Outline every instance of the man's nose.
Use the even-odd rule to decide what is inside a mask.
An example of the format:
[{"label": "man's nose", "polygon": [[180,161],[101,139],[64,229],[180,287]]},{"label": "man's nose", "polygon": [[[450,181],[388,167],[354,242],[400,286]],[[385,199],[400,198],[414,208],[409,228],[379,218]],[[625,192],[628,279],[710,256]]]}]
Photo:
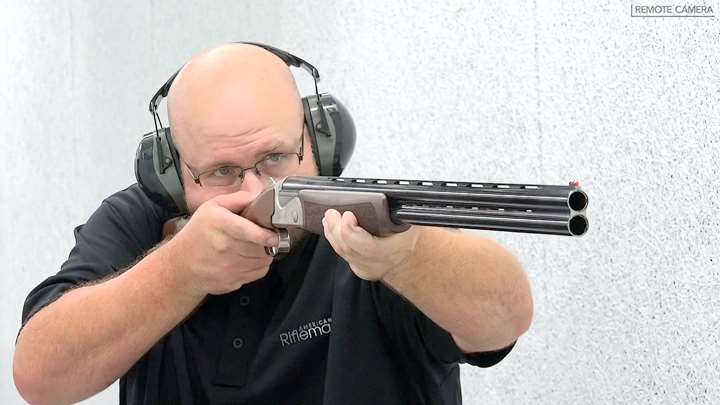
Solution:
[{"label": "man's nose", "polygon": [[253,170],[249,170],[245,173],[241,187],[242,190],[252,194],[257,195],[261,193],[267,186],[264,176],[258,174]]}]

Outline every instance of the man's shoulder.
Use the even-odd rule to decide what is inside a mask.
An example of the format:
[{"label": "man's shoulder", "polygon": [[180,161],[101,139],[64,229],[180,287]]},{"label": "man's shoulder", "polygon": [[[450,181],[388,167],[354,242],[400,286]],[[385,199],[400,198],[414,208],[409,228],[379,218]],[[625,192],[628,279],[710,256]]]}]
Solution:
[{"label": "man's shoulder", "polygon": [[124,189],[118,191],[105,198],[102,202],[118,207],[126,207],[152,209],[161,209],[161,207],[156,204],[145,194],[137,183],[133,183]]},{"label": "man's shoulder", "polygon": [[117,215],[127,218],[139,217],[150,218],[162,222],[170,218],[168,211],[154,202],[145,194],[137,183],[134,183],[124,189],[116,192],[104,199],[101,204],[99,209],[110,209]]},{"label": "man's shoulder", "polygon": [[109,249],[113,250],[121,248],[132,250],[135,254],[150,248],[160,241],[162,225],[170,218],[168,211],[152,201],[141,189],[138,184],[133,184],[105,198],[90,217],[87,222],[76,229],[76,238],[78,242],[86,242],[88,248],[95,250]]}]

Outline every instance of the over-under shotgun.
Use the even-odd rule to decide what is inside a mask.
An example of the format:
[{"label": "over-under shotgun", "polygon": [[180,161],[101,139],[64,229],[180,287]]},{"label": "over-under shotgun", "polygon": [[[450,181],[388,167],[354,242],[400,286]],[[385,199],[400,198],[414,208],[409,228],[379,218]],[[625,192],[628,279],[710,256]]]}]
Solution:
[{"label": "over-under shotgun", "polygon": [[340,212],[353,211],[361,227],[377,237],[404,231],[412,224],[514,232],[580,236],[587,232],[589,224],[585,213],[589,198],[576,181],[565,185],[549,185],[465,182],[329,177],[314,177],[292,176],[276,182],[264,191],[240,214],[261,226],[278,231],[281,245],[274,249],[268,248],[268,253],[274,255],[288,252],[303,230],[318,234],[323,234],[322,219],[326,210],[332,208]]}]

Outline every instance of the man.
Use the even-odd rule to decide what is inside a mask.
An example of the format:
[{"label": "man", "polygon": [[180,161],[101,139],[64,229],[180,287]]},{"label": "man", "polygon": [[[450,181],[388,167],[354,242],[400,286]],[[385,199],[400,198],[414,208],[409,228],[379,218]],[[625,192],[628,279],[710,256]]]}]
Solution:
[{"label": "man", "polygon": [[[224,176],[232,168],[263,167],[289,155],[313,156],[294,79],[281,59],[260,47],[244,44],[228,44],[201,53],[182,68],[169,93],[168,108],[173,137],[181,159],[186,202],[192,215],[184,228],[164,241],[160,240],[167,213],[152,202],[134,185],[106,199],[84,226],[76,228],[76,244],[62,270],[32,291],[23,310],[23,327],[18,338],[14,361],[14,380],[22,396],[31,403],[69,403],[91,396],[121,377],[120,403],[381,404],[460,403],[459,361],[487,367],[501,360],[532,321],[532,300],[527,279],[516,259],[497,243],[477,235],[419,226],[389,237],[377,238],[358,227],[354,215],[330,210],[324,216],[324,237],[309,236],[286,258],[274,264],[264,248],[277,245],[278,236],[238,215],[266,185],[266,175],[260,170],[247,170],[228,187],[209,187],[208,178]],[[315,159],[303,159],[292,168],[292,175],[317,175]]]}]

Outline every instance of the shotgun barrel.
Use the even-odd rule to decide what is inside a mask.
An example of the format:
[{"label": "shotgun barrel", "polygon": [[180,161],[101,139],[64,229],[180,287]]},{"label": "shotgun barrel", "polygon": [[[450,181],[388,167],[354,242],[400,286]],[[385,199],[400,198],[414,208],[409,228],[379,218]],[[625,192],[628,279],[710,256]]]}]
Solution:
[{"label": "shotgun barrel", "polygon": [[408,180],[314,176],[310,177],[293,176],[282,181],[279,196],[280,201],[286,201],[296,196],[303,190],[384,194],[388,201],[390,219],[397,224],[412,224],[514,232],[580,236],[587,232],[589,224],[585,211],[590,200],[577,182],[572,182],[567,185],[555,185]]}]

